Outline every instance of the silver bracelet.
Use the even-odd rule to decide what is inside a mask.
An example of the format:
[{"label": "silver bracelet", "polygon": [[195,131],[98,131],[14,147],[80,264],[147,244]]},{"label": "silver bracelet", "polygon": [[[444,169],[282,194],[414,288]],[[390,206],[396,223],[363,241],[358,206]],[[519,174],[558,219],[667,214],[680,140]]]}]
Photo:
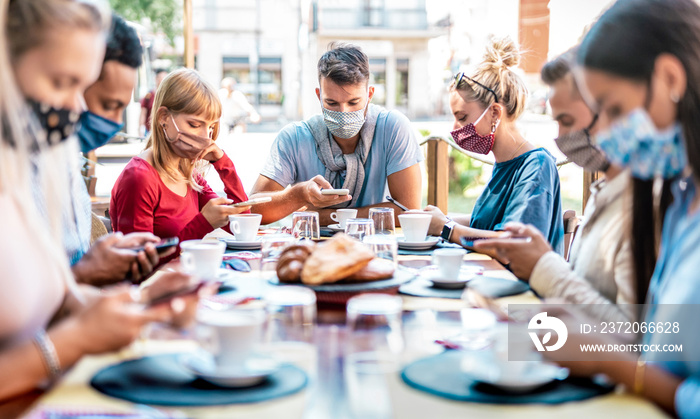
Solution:
[{"label": "silver bracelet", "polygon": [[54,381],[61,376],[62,372],[59,359],[54,345],[47,334],[45,330],[41,329],[34,336],[34,341],[40,352],[49,376],[49,381]]}]

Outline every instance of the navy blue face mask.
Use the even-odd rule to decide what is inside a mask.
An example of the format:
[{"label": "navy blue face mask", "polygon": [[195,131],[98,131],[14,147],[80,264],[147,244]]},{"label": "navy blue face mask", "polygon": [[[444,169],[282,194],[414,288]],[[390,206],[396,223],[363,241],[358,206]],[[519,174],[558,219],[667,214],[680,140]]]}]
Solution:
[{"label": "navy blue face mask", "polygon": [[78,130],[78,134],[81,151],[85,153],[100,147],[104,145],[122,129],[123,125],[97,115],[89,111],[81,113],[80,122],[80,126]]}]

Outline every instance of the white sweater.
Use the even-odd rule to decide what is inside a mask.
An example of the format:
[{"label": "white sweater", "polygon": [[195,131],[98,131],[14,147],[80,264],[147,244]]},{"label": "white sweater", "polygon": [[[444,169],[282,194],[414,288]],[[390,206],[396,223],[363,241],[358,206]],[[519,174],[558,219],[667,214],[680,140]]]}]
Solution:
[{"label": "white sweater", "polygon": [[553,297],[562,298],[569,303],[590,305],[582,307],[590,316],[601,321],[634,321],[636,315],[631,304],[636,304],[636,293],[634,284],[631,247],[626,229],[631,217],[631,206],[624,193],[630,184],[629,172],[625,171],[608,182],[603,179],[591,185],[591,195],[584,212],[584,220],[579,227],[572,244],[570,260],[568,263],[556,253],[551,251],[541,257],[534,268],[529,281],[531,287],[543,297]]}]

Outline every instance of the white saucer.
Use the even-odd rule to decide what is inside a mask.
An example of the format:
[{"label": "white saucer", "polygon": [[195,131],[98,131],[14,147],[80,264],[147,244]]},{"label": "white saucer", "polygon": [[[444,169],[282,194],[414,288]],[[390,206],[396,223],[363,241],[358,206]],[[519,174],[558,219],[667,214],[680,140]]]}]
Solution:
[{"label": "white saucer", "polygon": [[261,249],[262,243],[260,236],[256,240],[250,241],[238,241],[232,238],[221,238],[226,244],[228,249],[248,250],[252,250]]},{"label": "white saucer", "polygon": [[484,272],[482,267],[467,266],[463,265],[460,270],[460,274],[458,278],[454,279],[448,279],[439,277],[439,271],[436,265],[431,265],[421,270],[421,276],[431,281],[436,288],[453,289],[460,289],[465,287],[466,283],[473,279],[478,275],[480,275]]},{"label": "white saucer", "polygon": [[405,237],[398,238],[397,242],[399,248],[410,250],[426,250],[431,248],[437,244],[441,239],[437,237],[428,236],[426,240],[417,242],[410,242],[406,241]]},{"label": "white saucer", "polygon": [[247,360],[244,366],[232,369],[217,369],[213,358],[207,354],[197,353],[182,356],[182,365],[193,374],[198,377],[217,385],[224,387],[248,387],[256,385],[263,381],[267,377],[277,371],[281,366],[279,362],[271,357],[259,355],[254,356]]},{"label": "white saucer", "polygon": [[344,232],[345,230],[345,228],[341,227],[340,224],[330,224],[332,225],[328,225],[327,228],[333,231],[337,231]]},{"label": "white saucer", "polygon": [[[557,365],[553,364],[534,361],[511,361],[501,366],[497,363],[491,362],[483,362],[486,360],[478,360],[477,362],[469,363],[469,367],[465,368],[465,362],[462,363],[462,369],[473,378],[478,381],[483,382],[513,393],[525,393],[536,389],[555,380],[560,380],[565,379],[568,375],[568,370]],[[524,370],[520,374],[508,373],[503,373],[504,369],[516,368],[516,365]]]}]

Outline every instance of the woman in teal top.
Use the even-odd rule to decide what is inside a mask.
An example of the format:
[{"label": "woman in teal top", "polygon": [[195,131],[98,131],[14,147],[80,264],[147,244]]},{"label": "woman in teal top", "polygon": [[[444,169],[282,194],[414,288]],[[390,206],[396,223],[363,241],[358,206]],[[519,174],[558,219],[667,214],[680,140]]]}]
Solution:
[{"label": "woman in teal top", "polygon": [[496,161],[490,181],[478,199],[471,216],[457,218],[453,221],[435,207],[430,206],[425,209],[433,215],[429,234],[438,235],[455,243],[463,244],[462,238],[487,237],[496,237],[508,221],[534,225],[547,237],[554,250],[563,254],[563,227],[559,180],[555,160],[547,150],[535,147],[523,137],[516,127],[516,121],[524,110],[528,94],[524,82],[510,67],[517,66],[520,58],[518,48],[510,38],[495,40],[488,46],[484,59],[472,77],[460,72],[451,87],[450,105],[455,121],[452,137],[459,146],[468,151],[481,154],[492,152]]}]

